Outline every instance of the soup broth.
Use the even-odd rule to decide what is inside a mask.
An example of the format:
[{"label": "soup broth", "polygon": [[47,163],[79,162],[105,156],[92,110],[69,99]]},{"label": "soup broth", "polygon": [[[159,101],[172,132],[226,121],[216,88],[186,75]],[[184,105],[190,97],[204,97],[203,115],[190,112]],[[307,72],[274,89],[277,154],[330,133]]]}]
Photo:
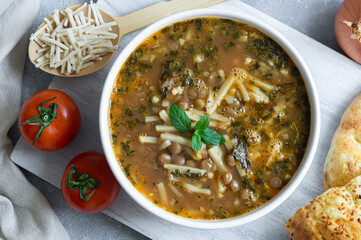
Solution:
[{"label": "soup broth", "polygon": [[[242,215],[262,206],[279,193],[292,177],[301,162],[306,148],[310,130],[310,110],[307,92],[299,71],[291,59],[279,45],[265,34],[247,24],[223,18],[208,17],[191,19],[167,26],[150,36],[139,45],[128,58],[121,68],[114,85],[109,107],[109,127],[113,149],[121,168],[137,190],[160,208],[183,217],[198,219],[223,219]],[[192,128],[202,116],[209,115],[211,120],[209,128],[224,136],[226,143],[217,146],[203,144],[201,150],[196,153],[192,148],[192,131],[184,133],[174,128],[169,118],[169,109],[172,104],[176,104],[184,110],[192,122]]]}]

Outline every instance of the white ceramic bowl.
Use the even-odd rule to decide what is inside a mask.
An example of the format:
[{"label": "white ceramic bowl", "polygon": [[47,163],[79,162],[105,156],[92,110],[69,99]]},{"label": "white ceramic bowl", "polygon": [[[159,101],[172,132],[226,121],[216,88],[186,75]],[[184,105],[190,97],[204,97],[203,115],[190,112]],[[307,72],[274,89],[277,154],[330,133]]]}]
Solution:
[{"label": "white ceramic bowl", "polygon": [[[136,36],[123,50],[114,63],[107,77],[102,94],[100,106],[100,132],[103,148],[110,167],[114,175],[124,189],[137,203],[150,212],[170,222],[193,228],[210,229],[216,229],[232,227],[246,223],[254,220],[265,215],[274,209],[290,196],[303,179],[311,164],[318,144],[320,128],[320,113],[319,102],[316,88],[311,75],[305,63],[300,55],[296,50],[282,35],[266,24],[249,16],[237,13],[232,11],[211,9],[198,9],[179,13],[165,18],[149,26]],[[108,120],[109,100],[116,77],[121,67],[128,57],[141,42],[151,34],[168,25],[185,19],[197,17],[205,17],[212,16],[228,18],[240,21],[249,24],[262,31],[276,41],[289,55],[297,66],[305,82],[308,91],[311,109],[311,131],[307,148],[303,159],[296,173],[290,181],[279,194],[262,207],[245,215],[234,218],[222,220],[195,220],[182,217],[172,214],[160,208],[145,198],[142,194],[137,191],[124,174],[116,159],[112,149]]]}]

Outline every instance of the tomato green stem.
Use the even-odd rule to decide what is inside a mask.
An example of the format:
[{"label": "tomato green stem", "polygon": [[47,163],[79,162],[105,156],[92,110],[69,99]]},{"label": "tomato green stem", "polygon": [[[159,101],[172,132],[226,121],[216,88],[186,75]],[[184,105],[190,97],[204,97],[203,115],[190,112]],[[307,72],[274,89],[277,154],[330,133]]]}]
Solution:
[{"label": "tomato green stem", "polygon": [[46,108],[42,105],[44,104],[55,99],[56,97],[49,99],[40,103],[38,109],[38,110],[40,114],[30,118],[19,125],[20,126],[27,124],[32,125],[36,125],[40,126],[40,128],[36,135],[34,139],[33,144],[38,140],[45,128],[53,123],[53,122],[57,117],[58,104],[57,103],[53,103],[47,108]]},{"label": "tomato green stem", "polygon": [[[74,164],[70,165],[70,170],[66,180],[66,183],[70,190],[74,190],[79,189],[80,195],[80,197],[83,201],[88,202],[93,195],[100,183],[99,181],[93,178],[90,178],[90,175],[86,173],[80,174],[74,166]],[[88,188],[92,189],[94,190],[87,195],[86,194]],[[73,179],[73,175],[75,179],[74,181]]]}]

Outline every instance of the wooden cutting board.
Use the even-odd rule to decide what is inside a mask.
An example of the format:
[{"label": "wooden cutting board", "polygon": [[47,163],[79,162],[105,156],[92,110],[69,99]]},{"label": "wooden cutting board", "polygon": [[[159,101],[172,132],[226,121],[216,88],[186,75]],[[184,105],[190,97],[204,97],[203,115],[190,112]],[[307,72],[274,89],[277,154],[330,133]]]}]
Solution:
[{"label": "wooden cutting board", "polygon": [[[282,204],[272,212],[262,218],[241,226],[222,230],[200,230],[188,228],[169,223],[151,214],[134,202],[123,190],[114,204],[108,209],[104,213],[153,239],[212,239],[287,239],[288,235],[283,225],[298,209],[323,192],[323,165],[334,132],[344,111],[351,101],[361,90],[361,66],[342,55],[295,30],[260,12],[243,3],[234,0],[211,7],[233,10],[250,15],[272,26],[287,38],[301,54],[308,66],[314,78],[319,94],[322,116],[320,141],[316,155],[309,171],[297,190]],[[99,134],[98,121],[98,113],[100,97],[105,78],[112,62],[102,70],[88,76],[71,79],[55,77],[49,88],[62,90],[69,94],[78,103],[82,116],[82,126],[79,134],[73,142],[63,150],[52,153],[41,152],[33,149],[20,139],[11,155],[12,161],[43,179],[58,187],[65,166],[73,157],[82,152],[91,150],[96,151],[102,151]],[[120,41],[118,53],[137,33],[133,33],[126,36]],[[99,7],[108,12],[117,15],[107,1],[100,1]]]}]

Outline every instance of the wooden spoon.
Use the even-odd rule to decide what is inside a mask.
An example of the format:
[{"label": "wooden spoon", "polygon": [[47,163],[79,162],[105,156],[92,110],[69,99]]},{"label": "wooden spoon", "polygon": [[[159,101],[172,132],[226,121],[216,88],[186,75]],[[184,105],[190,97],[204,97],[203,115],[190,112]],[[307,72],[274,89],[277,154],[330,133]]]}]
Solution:
[{"label": "wooden spoon", "polygon": [[[172,14],[183,11],[198,8],[202,8],[226,1],[227,0],[172,0],[165,2],[161,2],[143,9],[121,17],[114,17],[107,13],[99,9],[102,16],[105,22],[116,21],[118,25],[112,27],[112,32],[118,34],[118,38],[113,40],[112,41],[113,45],[117,45],[123,36],[129,33],[147,26],[152,23]],[[47,65],[40,68],[42,70],[53,75],[67,77],[76,77],[90,74],[104,67],[112,58],[116,52],[113,52],[101,57],[103,59],[99,61],[95,61],[93,65],[80,71],[79,73],[73,73],[69,75],[60,74],[59,68],[51,68]],[[33,40],[30,41],[28,50],[29,58],[34,65],[36,64],[36,60],[44,54],[36,51],[42,48],[41,46]],[[80,7],[82,5],[74,5],[67,8],[74,10]],[[88,5],[81,11],[87,13],[89,5]],[[46,23],[44,22],[37,28],[39,29]],[[47,19],[52,20],[52,16]]]}]

